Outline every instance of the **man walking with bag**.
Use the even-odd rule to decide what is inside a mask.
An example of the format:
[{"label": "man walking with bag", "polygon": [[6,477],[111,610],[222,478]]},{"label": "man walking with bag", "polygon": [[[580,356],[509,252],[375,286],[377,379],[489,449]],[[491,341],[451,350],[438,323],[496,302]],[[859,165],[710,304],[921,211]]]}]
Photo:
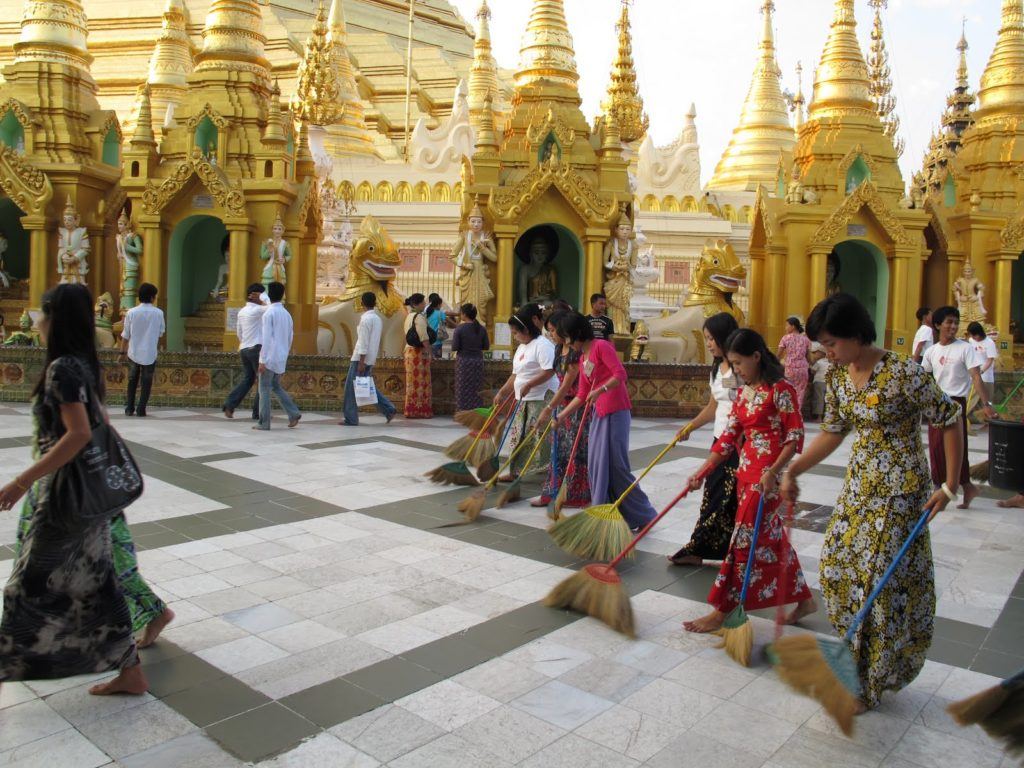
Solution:
[{"label": "man walking with bag", "polygon": [[[124,316],[120,357],[122,361],[127,356],[129,368],[125,415],[145,417],[155,371],[159,339],[165,332],[164,312],[153,304],[158,292],[157,287],[150,283],[142,283],[137,290],[139,304],[128,311]],[[136,395],[141,377],[141,394],[136,410]]]},{"label": "man walking with bag", "polygon": [[252,429],[263,430],[270,430],[272,406],[271,391],[275,394],[289,417],[288,428],[294,428],[301,418],[301,413],[290,396],[283,388],[280,380],[286,369],[286,365],[293,337],[293,320],[281,302],[284,296],[285,288],[283,284],[275,281],[270,283],[267,289],[267,295],[271,303],[264,314],[262,321],[262,346],[260,351],[258,371],[259,375],[260,421]]},{"label": "man walking with bag", "polygon": [[[366,378],[373,385],[372,370],[378,355],[383,327],[383,320],[375,308],[376,296],[371,292],[366,292],[360,297],[365,310],[361,317],[357,332],[357,340],[353,349],[345,387],[345,393],[343,407],[343,419],[339,424],[350,426],[358,426],[358,412],[359,404],[356,397],[356,380]],[[374,386],[376,393],[376,406],[389,424],[394,417],[396,409],[390,401]]]},{"label": "man walking with bag", "polygon": [[[222,408],[226,418],[233,418],[234,411],[251,390],[257,379],[260,353],[262,345],[262,324],[263,316],[267,308],[261,298],[265,290],[263,284],[255,283],[249,286],[247,293],[247,303],[239,310],[236,320],[236,334],[239,340],[239,354],[241,359],[244,378],[229,394]],[[254,398],[252,412],[252,420],[259,420],[259,390]]]}]

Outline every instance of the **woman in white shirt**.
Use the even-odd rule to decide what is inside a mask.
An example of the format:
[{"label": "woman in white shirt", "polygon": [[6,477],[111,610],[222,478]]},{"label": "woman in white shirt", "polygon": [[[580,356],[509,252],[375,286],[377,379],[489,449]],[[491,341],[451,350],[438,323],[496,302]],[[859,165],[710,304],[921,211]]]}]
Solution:
[{"label": "woman in white shirt", "polygon": [[981,322],[970,322],[967,329],[971,344],[975,351],[981,364],[980,370],[983,392],[978,394],[981,402],[987,402],[991,400],[994,394],[994,389],[996,366],[995,366],[998,353],[995,343],[987,334]]},{"label": "woman in white shirt", "polygon": [[[554,371],[555,347],[541,332],[529,317],[520,312],[511,316],[508,321],[513,338],[519,345],[514,351],[512,373],[508,379],[495,396],[494,401],[497,406],[513,393],[518,404],[509,436],[509,450],[513,451],[535,426],[539,415],[558,387],[558,380]],[[503,482],[509,482],[519,476],[530,450],[523,448],[511,465],[509,475],[499,479]],[[538,466],[544,467],[548,460],[549,447],[542,447],[538,453]]]},{"label": "woman in white shirt", "polygon": [[[722,560],[728,552],[730,539],[734,528],[737,505],[736,488],[736,471],[739,460],[739,452],[735,451],[722,463],[718,465],[706,481],[698,520],[691,536],[690,542],[669,558],[673,565],[701,565],[704,560]],[[713,442],[721,435],[725,428],[741,383],[725,357],[724,351],[728,337],[739,328],[732,314],[723,312],[706,319],[703,326],[703,331],[706,347],[713,360],[710,382],[711,395],[707,404],[679,433],[680,442],[687,440],[691,432],[710,422],[714,422]]]}]

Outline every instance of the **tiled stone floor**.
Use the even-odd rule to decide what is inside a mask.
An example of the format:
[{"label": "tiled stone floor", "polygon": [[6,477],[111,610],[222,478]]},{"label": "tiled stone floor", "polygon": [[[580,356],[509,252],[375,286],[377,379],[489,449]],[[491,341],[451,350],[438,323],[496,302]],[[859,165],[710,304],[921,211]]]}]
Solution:
[{"label": "tiled stone floor", "polygon": [[[594,621],[537,604],[552,586],[580,565],[549,543],[543,514],[523,501],[461,527],[454,505],[466,491],[429,485],[420,474],[441,461],[439,450],[460,432],[449,420],[383,423],[373,415],[359,428],[338,428],[335,415],[308,414],[298,429],[253,433],[247,420],[227,421],[211,412],[154,409],[149,420],[115,418],[143,466],[147,493],[129,512],[144,575],[179,615],[155,648],[142,652],[151,692],[139,698],[96,699],[86,692],[95,677],[0,686],[0,766],[198,768],[257,765],[265,768],[503,766],[744,766],[774,768],[833,765],[935,768],[1012,765],[979,729],[958,729],[943,712],[946,705],[1024,666],[1024,514],[995,508],[992,489],[967,512],[947,511],[931,526],[939,597],[936,635],[929,662],[914,684],[859,720],[856,738],[846,740],[813,703],[787,692],[762,659],[746,670],[724,658],[712,639],[686,635],[679,622],[702,612],[713,569],[671,569],[662,558],[687,538],[696,516],[696,502],[682,504],[643,543],[638,558],[623,574],[638,617],[638,640],[629,641]],[[849,457],[846,445],[804,483],[805,504],[793,535],[811,585],[816,586],[822,533]],[[643,484],[656,504],[666,502],[705,453],[709,435],[704,430],[654,470]],[[27,464],[30,420],[24,406],[0,407],[0,483]],[[677,424],[637,419],[631,441],[634,465],[642,467],[672,435]],[[10,573],[16,514],[0,512],[0,579]],[[759,647],[772,638],[771,616],[755,618]],[[829,632],[825,617],[817,614],[805,627]],[[984,433],[971,442],[975,461],[984,454]]]}]

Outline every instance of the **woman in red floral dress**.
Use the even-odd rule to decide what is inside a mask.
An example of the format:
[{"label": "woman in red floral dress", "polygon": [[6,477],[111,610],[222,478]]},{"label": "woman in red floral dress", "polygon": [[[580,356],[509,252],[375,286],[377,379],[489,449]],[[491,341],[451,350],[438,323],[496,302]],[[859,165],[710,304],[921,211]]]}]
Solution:
[{"label": "woman in red floral dress", "polygon": [[725,344],[729,364],[745,383],[734,405],[727,427],[712,447],[711,454],[701,471],[689,479],[690,489],[700,488],[704,472],[714,469],[736,450],[741,451],[737,477],[738,510],[730,548],[707,599],[715,611],[697,620],[685,622],[684,627],[691,632],[714,632],[720,628],[725,618],[738,604],[761,494],[765,499],[750,585],[744,607],[748,610],[774,606],[782,599],[798,604],[786,617],[786,623],[792,623],[817,610],[796,556],[786,534],[781,513],[778,480],[782,468],[802,449],[804,430],[794,387],[785,380],[783,366],[767,348],[762,337],[751,329],[741,329],[732,333]]}]

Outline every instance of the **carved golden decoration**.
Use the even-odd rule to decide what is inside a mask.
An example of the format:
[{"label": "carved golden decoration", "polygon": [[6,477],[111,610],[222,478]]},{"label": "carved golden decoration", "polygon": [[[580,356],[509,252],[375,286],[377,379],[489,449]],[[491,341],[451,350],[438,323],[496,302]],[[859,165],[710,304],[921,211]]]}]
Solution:
[{"label": "carved golden decoration", "polygon": [[617,55],[613,64],[606,102],[603,106],[606,114],[614,116],[619,125],[622,141],[629,143],[644,138],[649,127],[649,119],[644,110],[643,100],[639,92],[636,72],[632,55],[632,45],[628,7],[628,0],[623,0],[620,18],[617,25],[618,41]]},{"label": "carved golden decoration", "polygon": [[911,246],[915,244],[909,234],[881,196],[876,185],[870,180],[866,180],[844,200],[843,204],[826,219],[810,239],[810,244],[829,245],[845,238],[845,228],[855,214],[864,207],[869,208],[877,221],[892,241],[898,245]]},{"label": "carved golden decoration", "polygon": [[1021,209],[1016,215],[1000,232],[1000,241],[1003,248],[1019,251],[1024,250],[1024,209]]},{"label": "carved golden decoration", "polygon": [[520,65],[515,75],[515,86],[518,91],[528,85],[551,86],[575,90],[578,79],[572,40],[566,19],[563,0],[533,0],[531,12],[520,48]]},{"label": "carved golden decoration", "polygon": [[858,157],[862,159],[872,175],[879,174],[879,167],[878,163],[872,155],[866,152],[862,144],[858,143],[843,157],[838,166],[838,174],[842,177],[844,177]]},{"label": "carved golden decoration", "polygon": [[601,226],[611,224],[619,209],[617,197],[607,198],[601,195],[581,173],[570,166],[546,164],[536,167],[512,187],[496,189],[491,196],[488,207],[496,219],[515,221],[523,216],[534,202],[553,184],[587,224]]},{"label": "carved golden decoration", "polygon": [[763,186],[759,184],[755,198],[754,213],[754,219],[760,218],[765,231],[766,242],[770,242],[774,236],[774,228],[766,202],[767,196]]},{"label": "carved golden decoration", "polygon": [[543,122],[529,125],[526,133],[527,139],[535,150],[552,132],[563,148],[568,149],[575,142],[576,132],[565,120],[562,115],[549,108]]},{"label": "carved golden decoration", "polygon": [[9,98],[0,103],[0,117],[5,116],[8,112],[12,112],[23,129],[30,129],[33,123],[37,124],[40,122],[31,112],[27,106],[20,101],[14,98]]},{"label": "carved golden decoration", "polygon": [[240,185],[233,186],[224,173],[200,154],[197,148],[191,157],[180,162],[169,177],[158,185],[151,181],[147,184],[142,197],[143,208],[147,214],[158,214],[176,197],[193,175],[197,176],[202,184],[214,198],[220,206],[233,216],[245,217],[247,214],[244,193]]},{"label": "carved golden decoration", "polygon": [[905,142],[898,134],[901,120],[895,111],[896,99],[892,92],[891,69],[889,65],[889,55],[885,45],[881,11],[889,0],[869,0],[869,5],[875,8],[870,50],[867,61],[870,79],[869,92],[876,106],[876,112],[883,126],[884,133],[892,140],[897,157],[902,156],[905,146]]},{"label": "carved golden decoration", "polygon": [[863,116],[867,113],[875,114],[875,105],[870,96],[869,89],[868,69],[857,38],[854,0],[835,0],[833,18],[828,39],[823,50],[814,84],[814,92],[808,117],[809,121],[852,115]]},{"label": "carved golden decoration", "polygon": [[101,137],[105,137],[110,130],[114,130],[117,136],[119,143],[123,143],[123,134],[121,126],[116,114],[117,113],[111,113],[104,122],[101,127],[100,132]]},{"label": "carved golden decoration", "polygon": [[100,201],[97,211],[98,216],[104,228],[109,227],[115,223],[118,217],[124,210],[127,199],[127,191],[118,184],[112,188],[106,198]]},{"label": "carved golden decoration", "polygon": [[228,128],[231,121],[212,108],[211,104],[207,102],[201,110],[189,117],[185,124],[187,128],[194,130],[204,117],[208,117],[215,126],[219,128]]},{"label": "carved golden decoration", "polygon": [[53,188],[46,174],[34,166],[31,162],[20,155],[12,148],[0,144],[0,187],[9,198],[26,214],[42,214],[53,195]]},{"label": "carved golden decoration", "polygon": [[339,121],[344,111],[344,105],[339,98],[341,91],[334,63],[332,44],[327,41],[327,15],[323,0],[319,0],[311,33],[306,42],[304,57],[299,66],[297,90],[291,106],[297,118],[318,126],[330,125]]}]

